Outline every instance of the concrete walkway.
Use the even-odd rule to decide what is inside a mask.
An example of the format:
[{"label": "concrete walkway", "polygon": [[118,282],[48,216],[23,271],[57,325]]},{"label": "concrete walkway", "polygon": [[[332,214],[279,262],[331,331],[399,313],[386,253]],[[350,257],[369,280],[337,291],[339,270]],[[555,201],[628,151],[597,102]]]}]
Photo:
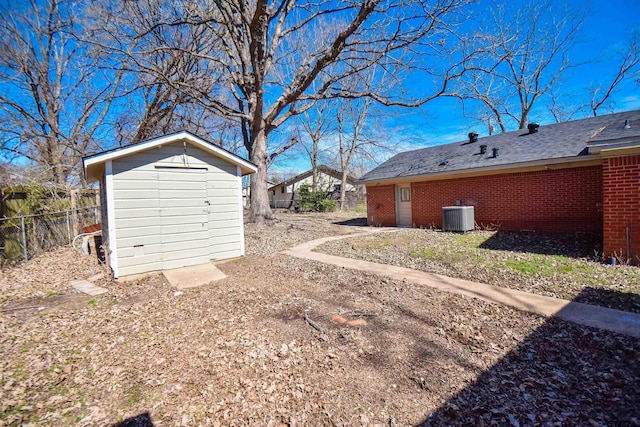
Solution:
[{"label": "concrete walkway", "polygon": [[406,268],[335,256],[311,251],[316,247],[330,241],[362,236],[378,233],[398,231],[394,228],[379,228],[368,232],[323,238],[303,243],[283,252],[293,257],[311,260],[384,276],[397,280],[406,280],[442,290],[512,307],[523,311],[556,317],[579,324],[607,330],[640,338],[640,315],[623,311],[534,294],[440,275]]}]

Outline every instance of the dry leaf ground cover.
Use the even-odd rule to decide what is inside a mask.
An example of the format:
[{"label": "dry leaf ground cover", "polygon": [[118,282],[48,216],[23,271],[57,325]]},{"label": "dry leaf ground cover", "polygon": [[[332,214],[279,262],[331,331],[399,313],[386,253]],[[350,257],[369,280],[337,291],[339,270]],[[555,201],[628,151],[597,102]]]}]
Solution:
[{"label": "dry leaf ground cover", "polygon": [[539,233],[519,233],[488,231],[474,231],[466,234],[444,233],[438,230],[416,229],[402,229],[392,234],[376,235],[327,243],[316,249],[320,252],[411,268],[513,289],[634,312],[640,312],[640,268],[622,265],[614,266],[606,265],[596,259],[594,249],[597,245],[597,239],[587,234],[546,235]]},{"label": "dry leaf ground cover", "polygon": [[[280,214],[282,221],[271,227],[246,226],[247,257],[219,265],[229,278],[178,294],[158,275],[131,283],[99,281],[110,293],[91,298],[77,294],[52,277],[90,274],[99,268],[91,260],[60,250],[4,273],[0,281],[3,296],[2,309],[36,306],[44,308],[0,312],[0,425],[193,426],[203,425],[310,426],[502,425],[523,426],[639,425],[640,341],[418,286],[281,255],[279,251],[306,240],[350,231],[333,223],[346,217]],[[331,321],[336,312],[346,318],[367,320],[365,326],[349,327]],[[323,330],[319,332],[304,321],[305,314]]]}]

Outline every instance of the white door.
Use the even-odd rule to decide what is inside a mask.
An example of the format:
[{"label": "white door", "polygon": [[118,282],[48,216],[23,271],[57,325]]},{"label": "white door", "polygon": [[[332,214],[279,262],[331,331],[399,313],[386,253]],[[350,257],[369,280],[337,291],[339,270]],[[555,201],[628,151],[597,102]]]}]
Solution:
[{"label": "white door", "polygon": [[160,216],[162,247],[162,269],[169,269],[205,263],[209,261],[208,216],[208,206],[205,169],[185,168],[159,168],[158,173]]},{"label": "white door", "polygon": [[411,195],[411,190],[410,185],[396,185],[396,210],[397,226],[403,226],[412,227]]}]

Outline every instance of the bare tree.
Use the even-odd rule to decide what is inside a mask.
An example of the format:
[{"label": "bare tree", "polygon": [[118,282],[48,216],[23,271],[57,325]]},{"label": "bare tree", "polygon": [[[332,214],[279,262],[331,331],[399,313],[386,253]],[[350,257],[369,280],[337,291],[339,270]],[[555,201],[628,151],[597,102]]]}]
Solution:
[{"label": "bare tree", "polygon": [[[196,51],[204,55],[213,55],[217,52],[216,39],[205,26],[168,26],[161,23],[178,19],[181,10],[169,7],[161,0],[144,0],[133,2],[116,2],[105,0],[93,4],[91,9],[94,20],[102,24],[84,40],[92,44],[113,63],[126,64],[127,77],[121,91],[126,100],[121,106],[114,126],[121,143],[132,143],[178,130],[188,130],[196,134],[211,137],[219,144],[232,133],[238,124],[225,119],[198,101],[201,93],[213,93],[220,73],[214,68],[215,64],[191,53]],[[226,148],[237,149],[237,138],[234,134],[230,144],[226,142]],[[133,31],[142,28],[150,29],[132,38]],[[101,35],[96,40],[95,33]]]},{"label": "bare tree", "polygon": [[567,70],[576,65],[570,62],[568,53],[575,44],[586,12],[571,11],[566,8],[559,10],[550,2],[496,2],[492,8],[490,19],[467,40],[466,49],[473,52],[467,65],[469,72],[464,75],[455,94],[464,100],[476,100],[491,115],[502,132],[506,131],[509,119],[515,121],[519,129],[526,128],[531,111],[541,98],[560,85]]},{"label": "bare tree", "polygon": [[[355,91],[344,84],[345,78],[371,68],[385,69],[390,72],[412,64],[396,60],[409,47],[415,47],[414,60],[431,52],[429,42],[450,37],[448,24],[465,2],[450,0],[390,2],[379,0],[365,0],[358,2],[268,0],[232,0],[224,1],[210,0],[199,4],[185,3],[173,7],[182,7],[180,17],[158,25],[182,27],[203,27],[216,37],[221,50],[214,55],[193,47],[191,53],[201,59],[209,61],[220,69],[225,90],[199,94],[202,103],[224,117],[240,121],[244,143],[251,161],[259,167],[251,179],[251,220],[260,223],[273,218],[268,201],[266,182],[268,163],[297,143],[292,141],[269,153],[268,136],[291,118],[304,112],[320,99],[369,97],[387,105],[415,105],[417,101],[381,95],[377,91],[367,92]],[[319,40],[313,45],[303,45],[299,41],[305,39],[302,35],[317,32]],[[156,25],[144,29],[136,28],[138,38],[155,29]]]},{"label": "bare tree", "polygon": [[302,149],[306,154],[310,161],[312,169],[312,187],[313,191],[317,191],[318,177],[318,162],[323,151],[321,143],[326,141],[326,137],[335,131],[335,117],[328,100],[323,100],[315,103],[314,106],[306,111],[298,117],[298,122],[305,134],[305,136],[300,135],[300,145]]},{"label": "bare tree", "polygon": [[[379,156],[385,152],[391,152],[396,148],[392,139],[383,137],[381,132],[371,120],[374,116],[379,118],[381,114],[374,114],[376,104],[372,98],[365,97],[356,99],[342,100],[338,103],[336,110],[337,149],[336,158],[341,174],[340,210],[344,209],[345,205],[347,184],[354,161],[361,163],[379,161]],[[373,85],[379,83],[385,84],[386,79],[384,77],[377,81],[372,74],[352,77],[354,87],[359,87],[366,92]]]},{"label": "bare tree", "polygon": [[88,149],[97,145],[96,134],[109,109],[122,74],[121,70],[102,72],[98,66],[94,53],[76,39],[75,35],[86,31],[82,18],[82,11],[76,4],[62,0],[48,0],[40,2],[33,0],[27,4],[13,3],[2,4],[3,18],[0,24],[0,79],[4,82],[0,90],[0,136],[2,140],[1,150],[8,156],[17,156],[43,166],[49,172],[47,180],[59,185],[65,185],[70,175]]},{"label": "bare tree", "polygon": [[590,102],[590,109],[593,116],[598,116],[598,110],[608,102],[619,85],[631,76],[637,75],[640,64],[640,33],[636,32],[630,38],[629,42],[621,53],[616,71],[609,83],[605,88],[597,87],[594,92]]}]

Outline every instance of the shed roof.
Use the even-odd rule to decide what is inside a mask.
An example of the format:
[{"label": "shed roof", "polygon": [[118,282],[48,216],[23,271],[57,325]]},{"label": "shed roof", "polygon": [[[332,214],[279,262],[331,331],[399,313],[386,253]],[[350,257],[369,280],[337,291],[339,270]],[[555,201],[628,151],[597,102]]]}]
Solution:
[{"label": "shed roof", "polygon": [[[589,150],[589,146],[599,146],[603,143],[609,144],[614,140],[634,140],[640,143],[640,110],[630,111],[540,126],[537,133],[530,133],[527,129],[508,132],[480,138],[475,142],[465,141],[429,147],[398,154],[367,173],[358,181],[367,182],[389,180],[435,174],[443,175],[472,170],[478,171],[498,169],[510,166],[516,167],[539,161],[557,161],[568,162],[585,160],[597,157],[594,150]],[[487,145],[486,154],[480,154],[480,145]],[[498,149],[498,155],[493,157],[493,148]]]},{"label": "shed roof", "polygon": [[240,167],[242,175],[250,174],[257,171],[257,166],[250,162],[216,145],[197,136],[185,131],[179,132],[139,142],[128,146],[116,148],[91,155],[83,158],[83,165],[87,181],[91,182],[99,179],[101,175],[106,161],[120,158],[166,144],[183,141],[200,148],[204,151]]}]

